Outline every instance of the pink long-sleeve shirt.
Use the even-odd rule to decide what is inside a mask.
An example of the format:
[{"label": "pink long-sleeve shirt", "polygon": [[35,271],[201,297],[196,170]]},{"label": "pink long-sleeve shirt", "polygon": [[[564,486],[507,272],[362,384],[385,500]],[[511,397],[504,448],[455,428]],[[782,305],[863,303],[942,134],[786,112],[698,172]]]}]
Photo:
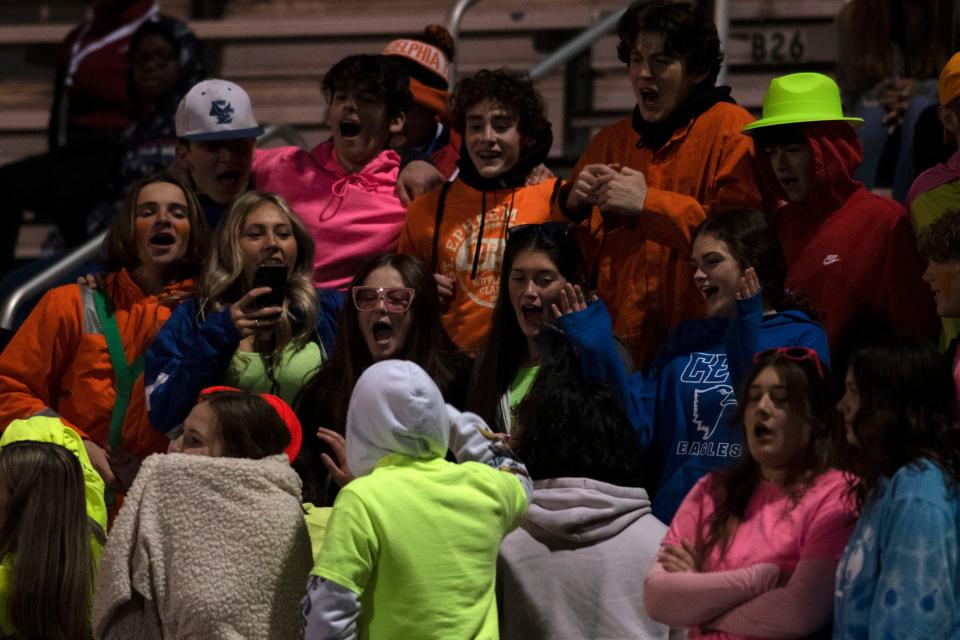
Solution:
[{"label": "pink long-sleeve shirt", "polygon": [[[744,517],[724,553],[717,545],[705,561],[703,572],[668,573],[657,563],[645,583],[645,600],[650,616],[667,624],[692,626],[690,636],[723,640],[815,631],[829,620],[832,602],[833,572],[855,522],[852,502],[847,495],[847,485],[841,472],[830,470],[818,477],[796,503],[775,483],[761,482],[747,506]],[[684,539],[693,542],[706,535],[710,519],[716,507],[716,496],[710,489],[716,474],[711,474],[698,482],[682,503],[663,542],[679,547]],[[791,575],[785,586],[777,588],[781,574]],[[763,606],[762,598],[769,599],[768,606]]]}]

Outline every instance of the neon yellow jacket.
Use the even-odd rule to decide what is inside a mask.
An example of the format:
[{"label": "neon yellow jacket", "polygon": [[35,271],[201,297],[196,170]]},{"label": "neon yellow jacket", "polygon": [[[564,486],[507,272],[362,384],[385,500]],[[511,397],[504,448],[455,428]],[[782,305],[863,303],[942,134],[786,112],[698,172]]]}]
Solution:
[{"label": "neon yellow jacket", "polygon": [[[0,437],[0,449],[13,443],[26,441],[51,443],[64,447],[76,456],[80,464],[84,479],[86,508],[92,531],[91,538],[91,545],[95,567],[99,566],[106,537],[107,521],[107,511],[104,499],[104,484],[102,478],[92,465],[80,436],[72,429],[63,424],[58,418],[36,416],[28,419],[12,421]],[[14,560],[12,556],[6,556],[0,563],[0,636],[12,635],[14,631],[10,620],[8,602],[14,579]]]}]

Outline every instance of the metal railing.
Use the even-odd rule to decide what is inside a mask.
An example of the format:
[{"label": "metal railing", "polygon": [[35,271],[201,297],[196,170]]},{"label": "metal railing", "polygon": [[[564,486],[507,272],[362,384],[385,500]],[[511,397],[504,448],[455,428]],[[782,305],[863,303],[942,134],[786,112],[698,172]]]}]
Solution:
[{"label": "metal railing", "polygon": [[102,243],[108,231],[103,231],[76,249],[69,253],[60,260],[31,278],[25,283],[16,289],[0,306],[0,329],[13,330],[17,311],[21,304],[34,298],[45,291],[55,282],[70,274],[83,264],[95,258],[99,253]]},{"label": "metal railing", "polygon": [[[13,330],[19,308],[47,290],[55,283],[71,273],[85,263],[97,257],[107,232],[103,231],[79,247],[68,253],[58,261],[37,274],[15,290],[0,304],[0,330]],[[269,125],[257,142],[259,146],[274,139],[278,139],[305,149],[306,143],[302,135],[291,125]]]},{"label": "metal railing", "polygon": [[[714,11],[714,19],[716,26],[720,43],[723,49],[728,39],[730,24],[730,0],[715,0]],[[728,66],[725,61],[721,66],[716,82],[717,86],[725,84],[727,75],[727,70]]]},{"label": "metal railing", "polygon": [[533,67],[529,73],[531,79],[536,80],[542,77],[557,67],[567,62],[578,55],[589,47],[597,40],[613,30],[619,20],[627,10],[627,6],[602,18],[597,22],[580,33]]},{"label": "metal railing", "polygon": [[281,125],[269,125],[265,127],[264,133],[257,141],[257,146],[261,147],[274,139],[280,139],[292,145],[305,149],[307,145],[306,141],[300,132],[293,126],[286,123]]},{"label": "metal railing", "polygon": [[[479,0],[455,0],[450,9],[448,14],[446,26],[453,39],[455,46],[459,39],[459,35],[460,25],[465,14],[472,6],[476,4]],[[451,61],[449,65],[448,80],[451,87],[453,87],[456,81],[456,66],[455,61]]]},{"label": "metal railing", "polygon": [[[572,59],[584,51],[597,40],[612,31],[621,17],[627,12],[627,6],[602,18],[596,23],[573,38],[534,66],[529,73],[531,79],[536,80],[544,76],[554,69]],[[730,23],[729,0],[716,0],[714,8],[714,17],[721,45],[727,41]],[[723,84],[726,77],[727,65],[723,63],[716,84]]]}]

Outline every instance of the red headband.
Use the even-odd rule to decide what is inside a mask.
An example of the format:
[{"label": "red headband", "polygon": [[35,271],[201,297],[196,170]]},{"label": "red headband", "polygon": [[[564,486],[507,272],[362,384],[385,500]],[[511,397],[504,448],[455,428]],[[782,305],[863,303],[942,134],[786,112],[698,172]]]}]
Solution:
[{"label": "red headband", "polygon": [[[302,428],[301,424],[292,408],[280,397],[266,393],[256,394],[265,400],[276,412],[289,431],[291,440],[285,451],[291,463],[294,461],[300,450],[302,443]],[[202,390],[199,395],[200,399],[212,394],[222,392],[240,392],[237,388],[226,386],[211,386]]]}]

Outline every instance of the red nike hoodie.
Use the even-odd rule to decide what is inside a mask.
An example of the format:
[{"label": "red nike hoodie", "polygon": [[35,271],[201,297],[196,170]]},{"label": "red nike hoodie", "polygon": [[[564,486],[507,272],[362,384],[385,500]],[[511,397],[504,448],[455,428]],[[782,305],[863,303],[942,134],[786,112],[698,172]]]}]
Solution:
[{"label": "red nike hoodie", "polygon": [[[873,194],[851,176],[862,160],[862,147],[852,127],[843,122],[822,122],[805,125],[804,133],[813,151],[813,174],[808,202],[801,204],[788,203],[777,209],[773,217],[787,262],[786,287],[806,298],[820,314],[829,339],[834,369],[838,376],[843,376],[850,355],[858,346],[883,335],[913,335],[937,339],[940,326],[932,293],[922,278],[923,267],[917,251],[910,220],[904,207],[894,200]],[[763,153],[757,153],[761,175],[769,191],[783,201],[787,196],[774,175],[769,157]]]}]

